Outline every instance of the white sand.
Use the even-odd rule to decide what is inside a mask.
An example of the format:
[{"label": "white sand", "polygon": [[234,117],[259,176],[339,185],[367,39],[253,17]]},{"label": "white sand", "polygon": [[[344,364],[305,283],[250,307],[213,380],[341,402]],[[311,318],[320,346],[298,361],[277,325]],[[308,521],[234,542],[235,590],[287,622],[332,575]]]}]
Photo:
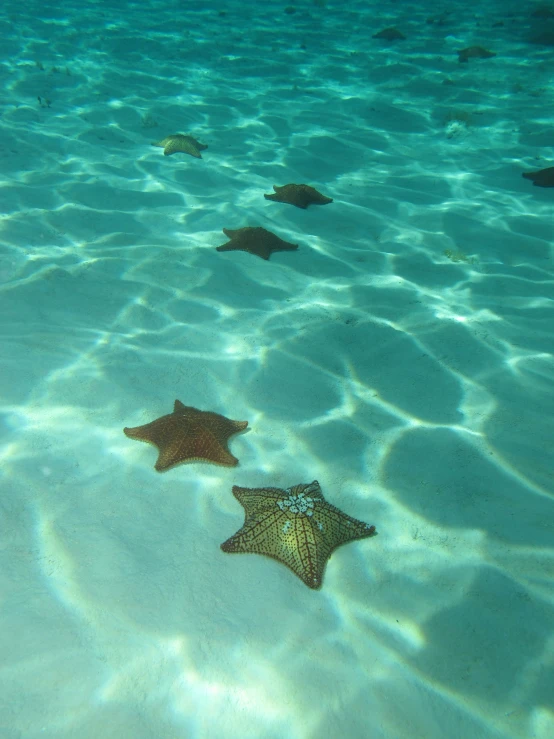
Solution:
[{"label": "white sand", "polygon": [[[553,263],[554,190],[535,188],[520,172],[554,165],[552,47],[528,44],[530,3],[454,6],[443,23],[426,23],[444,4],[380,4],[298,1],[294,15],[284,12],[287,3],[123,3],[51,4],[8,1],[2,5],[0,293],[1,350],[0,647],[0,739],[179,739],[183,737],[259,739],[485,739],[503,737],[550,739],[554,736]],[[380,536],[337,549],[328,565],[321,591],[311,591],[284,566],[258,555],[225,555],[218,546],[243,525],[243,510],[231,494],[231,485],[283,487],[318,479],[328,500],[355,517],[376,525]],[[229,446],[241,463],[235,470],[197,463],[155,473],[156,449],[124,437],[122,430],[170,413],[175,400],[251,423]],[[265,261],[243,252],[217,253],[222,227],[263,226],[301,247]],[[263,200],[263,193],[288,182],[309,183],[335,199],[333,204],[304,210]],[[209,146],[200,161],[184,155],[167,157],[150,143],[174,132],[190,133]],[[497,57],[459,65],[456,50],[478,43],[497,52]],[[391,24],[409,37],[393,45],[370,37]]]}]

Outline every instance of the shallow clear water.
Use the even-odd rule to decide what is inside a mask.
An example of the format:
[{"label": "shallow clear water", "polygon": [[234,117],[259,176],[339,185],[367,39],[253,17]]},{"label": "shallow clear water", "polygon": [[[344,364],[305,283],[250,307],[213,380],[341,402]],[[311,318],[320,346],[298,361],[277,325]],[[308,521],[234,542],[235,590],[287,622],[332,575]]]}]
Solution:
[{"label": "shallow clear water", "polygon": [[[0,738],[180,737],[435,739],[554,737],[553,262],[554,190],[534,186],[520,174],[552,166],[552,46],[529,40],[554,26],[554,19],[532,17],[533,4],[462,4],[445,11],[442,3],[297,2],[3,4],[0,14],[0,186],[0,462]],[[333,552],[320,590],[310,590],[286,567],[264,556],[227,556],[219,546],[242,526],[244,515],[231,486],[285,488],[317,479],[328,502],[377,527],[378,537],[347,544]],[[238,468],[195,462],[157,473],[155,449],[127,438],[121,431],[170,413],[175,401],[249,422],[249,430],[229,440]],[[264,260],[243,251],[217,252],[230,230],[259,225],[300,247]],[[275,184],[309,183],[334,201],[305,210],[263,199]],[[208,145],[200,159],[183,154],[166,155],[151,143],[180,131]],[[497,55],[460,64],[457,51],[479,44]],[[371,37],[392,25],[407,39],[388,42]]]}]

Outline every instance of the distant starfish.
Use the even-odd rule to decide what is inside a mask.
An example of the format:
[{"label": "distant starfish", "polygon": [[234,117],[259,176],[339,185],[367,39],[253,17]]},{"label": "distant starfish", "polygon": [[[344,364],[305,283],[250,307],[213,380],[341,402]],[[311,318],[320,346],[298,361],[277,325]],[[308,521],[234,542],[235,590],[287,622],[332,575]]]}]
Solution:
[{"label": "distant starfish", "polygon": [[284,241],[271,232],[261,227],[245,227],[243,228],[234,230],[228,229],[223,229],[224,234],[231,240],[226,243],[216,247],[217,251],[223,251],[242,250],[268,260],[273,252],[278,251],[285,251],[296,250],[299,244],[294,244]]},{"label": "distant starfish", "polygon": [[282,186],[273,186],[275,192],[270,194],[264,194],[265,199],[278,202],[290,204],[305,210],[310,204],[321,205],[332,203],[332,199],[323,195],[317,190],[311,186],[304,184],[289,184]]},{"label": "distant starfish", "polygon": [[131,428],[126,427],[122,430],[130,438],[149,442],[158,447],[159,453],[155,469],[161,472],[181,462],[205,461],[227,466],[236,466],[239,460],[228,452],[227,443],[231,436],[245,429],[248,425],[248,421],[234,421],[216,413],[203,411],[184,405],[176,399],[173,413],[161,417],[147,424]]},{"label": "distant starfish", "polygon": [[490,51],[480,46],[473,46],[458,51],[459,61],[461,63],[468,63],[470,58],[478,59],[485,58],[491,58],[496,56],[496,53]]},{"label": "distant starfish", "polygon": [[405,40],[406,36],[395,27],[388,27],[372,35],[372,38],[381,39],[389,41],[400,40]]},{"label": "distant starfish", "polygon": [[151,145],[164,148],[164,155],[168,156],[178,152],[185,153],[197,158],[203,158],[200,152],[208,148],[207,145],[202,144],[190,135],[180,134],[174,134],[166,137],[158,142],[153,142]]},{"label": "distant starfish", "polygon": [[554,187],[554,167],[548,167],[543,169],[531,172],[523,172],[522,176],[527,179],[531,180],[535,186],[544,187]]},{"label": "distant starfish", "polygon": [[324,499],[318,481],[307,484],[299,484],[285,490],[274,488],[251,489],[234,486],[232,492],[245,510],[245,522],[241,529],[220,546],[223,551],[232,553],[241,552],[256,553],[271,557],[286,565],[310,588],[316,589],[321,586],[325,565],[335,548],[350,541],[370,537],[376,534],[375,526],[364,523],[347,515]]}]

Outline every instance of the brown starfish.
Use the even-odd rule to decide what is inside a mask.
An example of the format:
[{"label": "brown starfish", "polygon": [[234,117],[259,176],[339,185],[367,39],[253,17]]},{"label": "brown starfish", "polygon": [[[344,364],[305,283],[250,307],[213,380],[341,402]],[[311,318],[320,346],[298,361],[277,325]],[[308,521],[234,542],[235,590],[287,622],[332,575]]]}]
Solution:
[{"label": "brown starfish", "polygon": [[531,180],[535,186],[544,187],[554,187],[554,167],[549,167],[537,171],[529,172],[523,172],[522,176],[527,179]]},{"label": "brown starfish", "polygon": [[150,442],[158,448],[159,455],[154,468],[161,472],[181,462],[204,461],[227,466],[236,466],[239,460],[228,452],[227,443],[231,436],[245,429],[248,425],[248,421],[234,421],[216,413],[201,411],[195,408],[184,406],[179,400],[175,400],[174,411],[147,424],[131,428],[126,427],[122,430],[130,438]]},{"label": "brown starfish", "polygon": [[289,251],[298,249],[298,244],[294,244],[284,241],[271,232],[261,227],[244,227],[244,228],[233,230],[224,228],[223,233],[231,239],[224,244],[216,247],[217,251],[225,251],[242,250],[268,260],[273,252],[278,251]]},{"label": "brown starfish", "polygon": [[261,554],[275,559],[289,567],[309,588],[316,589],[321,585],[325,566],[333,551],[341,545],[354,540],[370,537],[376,534],[375,526],[364,523],[347,515],[324,499],[318,481],[307,484],[299,484],[284,490],[276,488],[251,489],[234,486],[231,491],[245,510],[245,521],[241,529],[221,545],[223,552],[238,553],[244,552]]},{"label": "brown starfish", "polygon": [[457,52],[459,57],[458,61],[461,63],[468,63],[470,58],[488,58],[495,57],[496,53],[490,51],[480,46],[472,46]]},{"label": "brown starfish", "polygon": [[197,158],[202,158],[201,151],[207,149],[207,145],[202,144],[190,135],[180,134],[174,134],[166,137],[158,142],[153,142],[151,145],[164,148],[164,155],[168,156],[178,152],[185,153]]},{"label": "brown starfish", "polygon": [[305,184],[288,184],[284,186],[280,186],[272,185],[276,193],[264,194],[264,198],[272,201],[290,204],[299,208],[306,209],[310,204],[323,205],[333,202],[332,199],[323,195],[317,189]]}]

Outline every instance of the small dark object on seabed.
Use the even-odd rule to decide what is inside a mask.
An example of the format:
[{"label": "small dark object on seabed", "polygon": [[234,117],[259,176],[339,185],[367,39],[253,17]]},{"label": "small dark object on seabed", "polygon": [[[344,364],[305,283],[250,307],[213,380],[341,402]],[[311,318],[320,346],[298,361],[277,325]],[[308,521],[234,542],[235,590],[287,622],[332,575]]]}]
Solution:
[{"label": "small dark object on seabed", "polygon": [[382,30],[373,35],[372,38],[383,39],[388,41],[401,40],[405,40],[407,37],[394,27],[389,27]]},{"label": "small dark object on seabed", "polygon": [[437,15],[426,18],[426,23],[431,25],[432,24],[440,26],[444,26],[447,22],[447,18],[449,11],[447,11]]},{"label": "small dark object on seabed", "polygon": [[544,30],[537,33],[529,38],[529,42],[531,43],[548,46],[554,46],[554,31],[550,29],[546,28]]},{"label": "small dark object on seabed", "polygon": [[539,5],[530,15],[535,18],[545,19],[545,20],[554,18],[554,9],[548,5]]},{"label": "small dark object on seabed", "polygon": [[457,52],[459,57],[458,61],[461,63],[468,63],[470,58],[488,58],[495,57],[496,53],[490,51],[480,46],[472,46]]},{"label": "small dark object on seabed", "polygon": [[290,204],[300,208],[305,209],[310,205],[324,205],[334,202],[331,198],[325,196],[314,188],[305,184],[291,184],[293,183],[282,186],[272,186],[275,192],[270,194],[264,194],[264,198],[271,201]]},{"label": "small dark object on seabed", "polygon": [[531,172],[523,172],[521,177],[531,180],[535,186],[544,187],[554,187],[554,166]]}]

